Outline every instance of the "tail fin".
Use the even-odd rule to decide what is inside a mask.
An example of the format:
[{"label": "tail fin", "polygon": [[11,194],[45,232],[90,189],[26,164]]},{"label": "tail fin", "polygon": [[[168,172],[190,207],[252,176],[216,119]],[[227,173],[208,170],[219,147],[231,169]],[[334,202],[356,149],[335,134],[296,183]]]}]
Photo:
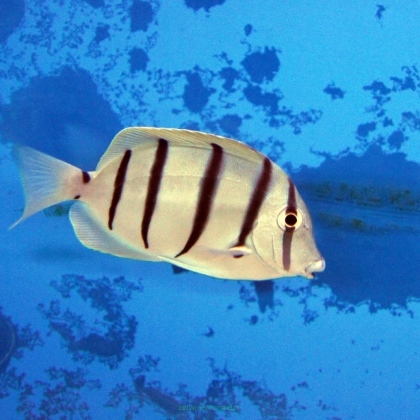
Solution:
[{"label": "tail fin", "polygon": [[11,229],[24,220],[35,213],[57,203],[74,198],[74,192],[77,187],[77,179],[81,179],[81,170],[69,164],[26,146],[15,146],[13,151],[19,168],[26,200],[25,208],[22,217],[8,228]]}]

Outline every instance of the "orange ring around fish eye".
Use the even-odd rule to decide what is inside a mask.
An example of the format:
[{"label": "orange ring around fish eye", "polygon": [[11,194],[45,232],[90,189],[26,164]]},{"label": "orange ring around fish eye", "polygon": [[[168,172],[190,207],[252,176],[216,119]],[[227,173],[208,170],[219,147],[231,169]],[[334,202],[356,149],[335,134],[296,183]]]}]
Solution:
[{"label": "orange ring around fish eye", "polygon": [[277,223],[282,230],[295,230],[299,229],[303,222],[303,215],[299,208],[285,206],[280,212],[277,219]]}]

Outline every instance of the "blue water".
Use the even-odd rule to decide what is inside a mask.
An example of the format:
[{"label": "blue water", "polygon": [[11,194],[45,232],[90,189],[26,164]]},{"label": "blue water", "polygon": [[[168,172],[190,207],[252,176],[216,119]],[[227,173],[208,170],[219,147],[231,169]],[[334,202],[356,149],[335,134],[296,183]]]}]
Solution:
[{"label": "blue water", "polygon": [[[420,42],[420,7],[415,1],[327,1],[156,0],[0,0],[0,175],[2,216],[0,223],[0,412],[3,419],[226,419],[411,419],[420,418],[420,165]],[[262,151],[290,173],[312,214],[319,248],[328,266],[313,282],[299,277],[262,282],[226,281],[175,269],[170,265],[126,260],[89,250],[79,243],[68,220],[68,205],[55,206],[28,219],[10,232],[6,229],[20,217],[24,202],[17,169],[11,155],[11,143],[26,144],[87,170],[93,170],[115,134],[124,127],[136,125],[191,128],[237,138]]]}]

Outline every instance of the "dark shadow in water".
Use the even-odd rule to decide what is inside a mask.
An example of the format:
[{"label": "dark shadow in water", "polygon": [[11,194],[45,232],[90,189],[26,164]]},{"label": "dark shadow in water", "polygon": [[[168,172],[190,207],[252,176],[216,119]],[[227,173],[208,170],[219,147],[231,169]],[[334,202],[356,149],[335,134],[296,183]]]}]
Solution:
[{"label": "dark shadow in water", "polygon": [[[48,380],[38,379],[31,383],[25,383],[20,389],[19,400],[16,409],[25,419],[53,419],[57,418],[66,419],[70,418],[85,419],[91,419],[89,403],[91,403],[93,391],[101,388],[101,383],[99,379],[92,380],[86,378],[88,371],[78,367],[74,370],[69,370],[53,366],[45,370]],[[80,392],[85,388],[89,393],[89,402],[85,400],[87,394]]]},{"label": "dark shadow in water", "polygon": [[130,10],[131,28],[131,32],[140,31],[146,32],[155,17],[155,11],[154,11],[151,3],[147,1],[134,0],[132,4]]},{"label": "dark shadow in water", "polygon": [[23,18],[25,10],[25,4],[24,0],[6,0],[0,2],[0,43],[5,43],[7,39],[19,26]]},{"label": "dark shadow in water", "polygon": [[132,293],[143,290],[141,284],[135,284],[126,280],[122,277],[111,280],[105,277],[95,280],[86,279],[82,276],[72,275],[63,275],[60,281],[54,281],[50,284],[59,292],[64,299],[69,298],[73,293],[77,293],[83,300],[88,302],[94,311],[96,319],[95,323],[90,324],[85,320],[85,316],[74,312],[69,309],[62,309],[64,303],[58,300],[50,302],[50,306],[39,304],[38,308],[48,321],[50,330],[59,334],[62,340],[63,347],[72,354],[73,360],[88,364],[95,360],[97,360],[111,368],[116,368],[123,359],[128,356],[128,351],[134,347],[137,322],[134,316],[127,315],[121,304],[131,298]]},{"label": "dark shadow in water", "polygon": [[207,12],[209,12],[211,8],[218,5],[222,5],[226,0],[184,0],[185,4],[188,8],[192,8],[194,11],[198,11],[201,7],[202,8]]},{"label": "dark shadow in water", "polygon": [[0,313],[0,373],[4,373],[9,363],[10,359],[17,347],[17,339],[15,325],[14,327],[9,318]]},{"label": "dark shadow in water", "polygon": [[311,212],[315,227],[318,246],[327,263],[326,271],[320,274],[314,284],[328,284],[339,300],[356,304],[365,300],[369,300],[383,307],[389,307],[393,304],[405,306],[408,298],[420,298],[420,284],[418,277],[420,266],[420,174],[420,164],[406,161],[404,153],[385,155],[378,146],[371,146],[363,156],[359,157],[352,154],[337,160],[328,157],[320,167],[315,169],[304,168],[292,176]]},{"label": "dark shadow in water", "polygon": [[[211,378],[203,395],[194,395],[189,392],[187,384],[180,384],[175,392],[166,388],[158,381],[147,381],[150,372],[156,372],[159,360],[147,355],[138,359],[138,365],[130,370],[132,384],[125,384],[117,385],[109,394],[109,399],[106,405],[112,407],[125,406],[126,418],[135,418],[143,406],[147,405],[152,407],[156,413],[160,413],[167,418],[186,419],[212,419],[227,418],[234,414],[247,412],[249,403],[253,406],[255,411],[255,417],[273,420],[279,420],[288,418],[296,411],[307,409],[296,400],[291,402],[284,393],[277,394],[267,388],[265,384],[252,380],[245,380],[236,372],[223,368],[218,368],[212,358],[208,359],[211,371]],[[306,381],[293,386],[292,390],[301,387],[308,387]]]},{"label": "dark shadow in water", "polygon": [[29,86],[12,94],[11,104],[0,106],[0,132],[6,141],[27,145],[87,170],[95,169],[97,163],[115,135],[122,127],[110,105],[98,92],[97,87],[89,73],[80,69],[75,70],[65,66],[57,77],[42,77],[34,78]]},{"label": "dark shadow in water", "polygon": [[21,390],[23,381],[26,373],[18,373],[18,369],[14,365],[13,361],[23,358],[27,350],[34,350],[35,347],[44,345],[44,343],[38,331],[34,332],[29,324],[25,326],[21,326],[13,323],[11,318],[3,314],[3,308],[0,306],[0,400],[10,395],[12,391]]}]

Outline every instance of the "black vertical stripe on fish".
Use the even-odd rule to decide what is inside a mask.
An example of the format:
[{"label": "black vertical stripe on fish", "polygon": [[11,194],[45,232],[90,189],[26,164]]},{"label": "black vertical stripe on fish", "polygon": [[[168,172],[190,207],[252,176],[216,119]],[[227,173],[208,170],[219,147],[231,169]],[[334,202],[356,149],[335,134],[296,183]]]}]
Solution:
[{"label": "black vertical stripe on fish", "polygon": [[109,210],[108,226],[111,231],[113,228],[113,222],[116,212],[116,210],[122,194],[125,181],[125,178],[131,156],[131,150],[126,150],[119,166],[114,183],[114,190],[111,203]]},{"label": "black vertical stripe on fish", "polygon": [[[290,270],[291,258],[291,247],[292,243],[293,235],[295,228],[286,226],[286,229],[283,235],[283,241],[282,248],[283,252],[282,257],[283,266],[286,271]],[[293,183],[289,177],[288,179],[289,187],[288,194],[288,198],[286,212],[285,214],[293,214],[297,215],[296,207],[297,208],[295,187]]]},{"label": "black vertical stripe on fish", "polygon": [[263,163],[263,167],[253,192],[244,218],[238,240],[235,246],[241,246],[245,244],[246,239],[252,230],[256,219],[257,219],[259,211],[264,200],[270,184],[272,176],[272,162],[266,157]]},{"label": "black vertical stripe on fish", "polygon": [[150,174],[147,192],[143,217],[141,229],[141,233],[145,248],[149,248],[148,239],[148,233],[150,225],[156,205],[163,173],[164,167],[166,162],[168,151],[168,141],[164,139],[159,139],[157,148],[156,150],[154,162],[151,169]]},{"label": "black vertical stripe on fish", "polygon": [[84,184],[88,183],[90,180],[90,176],[88,172],[84,171],[82,171],[82,179]]},{"label": "black vertical stripe on fish", "polygon": [[188,252],[193,247],[200,237],[204,230],[208,221],[215,195],[217,186],[218,177],[221,172],[224,152],[222,147],[215,143],[211,143],[213,150],[203,177],[201,183],[198,201],[197,200],[196,210],[191,233],[183,249],[174,258],[178,257]]}]

